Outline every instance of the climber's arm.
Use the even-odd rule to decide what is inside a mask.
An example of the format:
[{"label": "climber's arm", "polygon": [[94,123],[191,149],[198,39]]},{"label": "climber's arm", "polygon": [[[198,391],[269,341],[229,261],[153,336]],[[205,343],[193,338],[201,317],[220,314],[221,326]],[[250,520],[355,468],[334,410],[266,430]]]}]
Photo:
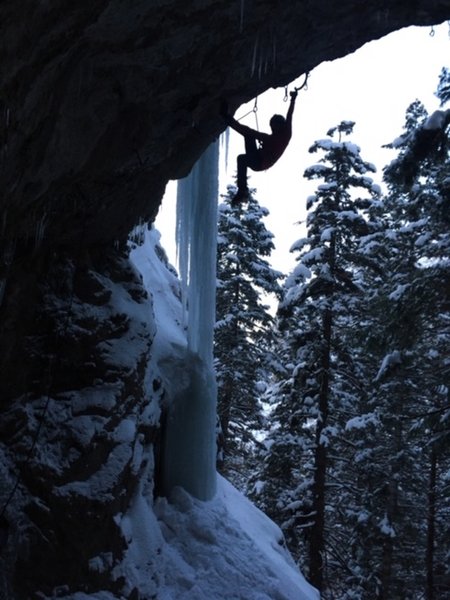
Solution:
[{"label": "climber's arm", "polygon": [[289,107],[287,112],[286,119],[286,123],[287,123],[290,128],[292,124],[292,118],[295,106],[295,102],[297,97],[298,92],[296,91],[295,91],[290,93],[291,99]]}]

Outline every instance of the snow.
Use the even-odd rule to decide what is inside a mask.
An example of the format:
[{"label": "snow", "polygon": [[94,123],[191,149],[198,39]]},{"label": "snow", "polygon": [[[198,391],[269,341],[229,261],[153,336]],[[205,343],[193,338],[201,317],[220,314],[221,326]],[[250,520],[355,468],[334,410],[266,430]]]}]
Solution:
[{"label": "snow", "polygon": [[154,314],[158,316],[158,322],[156,328],[154,345],[158,352],[158,360],[171,355],[175,347],[186,345],[186,336],[182,329],[181,316],[181,305],[180,300],[181,296],[180,283],[175,270],[169,265],[162,249],[159,245],[161,234],[155,229],[146,230],[144,234],[142,244],[132,249],[129,257],[141,274],[144,286],[152,297]]},{"label": "snow", "polygon": [[318,177],[323,176],[326,174],[330,171],[330,167],[327,166],[322,164],[315,164],[311,166],[306,170],[312,175],[316,175]]},{"label": "snow", "polygon": [[[318,600],[319,593],[306,582],[283,545],[281,530],[227,481],[218,476],[216,495],[209,501],[200,501],[178,486],[174,488],[168,498],[152,499],[152,464],[150,460],[147,475],[142,475],[139,489],[127,513],[116,515],[115,520],[128,543],[125,558],[115,568],[116,578],[124,576],[126,583],[125,595],[137,587],[142,597],[156,597],[160,600]],[[185,375],[186,333],[181,319],[182,307],[179,294],[180,289],[173,270],[161,257],[162,251],[159,245],[159,234],[155,229],[145,232],[143,245],[133,250],[132,259],[143,275],[144,282],[153,295],[156,329],[152,358],[161,370],[163,381],[171,381],[174,388]],[[91,595],[78,593],[71,596],[71,600],[114,600],[115,596],[105,591]],[[92,570],[100,571],[109,560],[107,556],[93,556],[90,562]],[[127,438],[133,425],[130,421],[116,435]]]},{"label": "snow", "polygon": [[378,381],[388,372],[393,368],[401,364],[402,364],[402,353],[397,350],[392,351],[394,352],[389,353],[384,357],[381,365],[377,375],[374,381]]},{"label": "snow", "polygon": [[346,220],[353,221],[357,220],[361,218],[359,214],[353,210],[342,210],[344,211],[340,211],[338,216],[340,220]]},{"label": "snow", "polygon": [[224,479],[219,477],[217,494],[211,501],[203,502],[191,496],[181,488],[174,488],[169,502],[165,497],[157,499],[153,511],[142,487],[127,514],[117,515],[116,522],[129,542],[125,563],[116,573],[117,577],[124,574],[129,592],[137,586],[143,595],[154,595],[160,600],[316,600],[320,596],[303,578],[282,544],[281,530]]},{"label": "snow", "polygon": [[308,238],[301,238],[292,244],[292,245],[288,251],[294,253],[292,252],[300,251],[307,245],[311,243],[310,239]]},{"label": "snow", "polygon": [[295,267],[292,274],[292,279],[295,283],[296,279],[298,281],[303,281],[308,279],[312,276],[310,269],[303,264],[302,263],[298,263]]},{"label": "snow", "polygon": [[436,110],[425,122],[422,129],[429,130],[436,130],[441,129],[444,125],[447,118],[450,113],[450,109],[449,111]]},{"label": "snow", "polygon": [[431,238],[432,237],[431,232],[426,232],[418,237],[415,242],[415,246],[417,247],[421,247],[425,245]]},{"label": "snow", "polygon": [[335,228],[333,227],[328,227],[324,229],[323,229],[321,233],[320,241],[322,242],[326,241],[330,241],[335,230]]},{"label": "snow", "polygon": [[395,289],[389,294],[388,298],[391,300],[395,301],[399,300],[410,287],[410,285],[408,284],[397,284]]},{"label": "snow", "polygon": [[360,415],[350,419],[347,422],[345,428],[348,431],[354,429],[363,429],[367,427],[367,426],[371,424],[375,426],[379,425],[379,421],[378,416],[374,413],[369,413]]},{"label": "snow", "polygon": [[[324,139],[320,139],[316,141],[313,147],[326,151],[337,150],[346,150],[347,152],[356,156],[359,156],[360,152],[360,147],[353,143],[349,142],[337,142],[327,138]],[[314,165],[313,168],[320,175],[320,165]]]},{"label": "snow", "polygon": [[117,385],[104,382],[102,384],[94,387],[83,388],[83,395],[72,391],[66,392],[67,399],[70,399],[72,409],[72,413],[74,416],[83,415],[86,411],[96,409],[102,409],[108,412],[114,409],[117,402]]},{"label": "snow", "polygon": [[302,256],[302,259],[303,263],[311,263],[320,261],[323,255],[324,251],[324,249],[319,247],[320,248],[315,248],[306,253]]},{"label": "snow", "polygon": [[318,190],[324,192],[337,190],[338,186],[337,182],[335,181],[333,181],[333,182],[321,184],[318,186]]},{"label": "snow", "polygon": [[348,152],[357,156],[359,156],[360,152],[360,147],[353,143],[349,142],[342,142],[343,146]]},{"label": "snow", "polygon": [[113,501],[120,478],[120,474],[124,472],[126,466],[132,458],[133,450],[129,443],[121,443],[112,449],[104,463],[93,475],[86,480],[78,481],[72,481],[66,484],[55,486],[54,491],[55,496],[69,496],[74,495],[89,498],[95,498],[100,501],[105,502],[109,502]]},{"label": "snow", "polygon": [[380,532],[387,536],[392,538],[396,537],[395,531],[391,525],[387,516],[386,514],[380,522],[379,523]]}]

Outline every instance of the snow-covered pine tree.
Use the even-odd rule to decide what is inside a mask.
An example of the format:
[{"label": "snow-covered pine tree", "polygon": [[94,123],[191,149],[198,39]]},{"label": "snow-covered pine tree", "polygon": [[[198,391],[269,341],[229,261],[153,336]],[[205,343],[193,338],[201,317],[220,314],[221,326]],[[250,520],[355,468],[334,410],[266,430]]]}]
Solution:
[{"label": "snow-covered pine tree", "polygon": [[[449,530],[443,524],[448,516],[448,502],[444,502],[445,478],[449,465],[448,444],[440,443],[448,434],[450,410],[448,392],[450,385],[448,362],[449,313],[450,300],[449,229],[450,187],[449,132],[450,110],[439,110],[430,116],[415,102],[408,110],[404,133],[393,143],[399,150],[399,157],[385,169],[385,178],[390,189],[384,205],[390,223],[385,235],[386,248],[390,248],[390,260],[384,292],[385,356],[380,369],[376,399],[386,439],[384,469],[389,491],[387,501],[390,526],[395,533],[384,547],[382,578],[383,594],[394,596],[408,589],[422,589],[427,598],[443,598],[448,592],[448,573],[445,537]],[[448,100],[449,72],[443,69],[437,93],[443,103]],[[408,518],[403,517],[408,506]]]},{"label": "snow-covered pine tree", "polygon": [[347,441],[356,448],[348,472],[352,479],[342,477],[344,491],[357,490],[361,509],[356,511],[352,493],[340,493],[347,515],[340,524],[354,532],[352,546],[354,565],[347,581],[354,597],[389,598],[412,597],[418,593],[429,599],[444,598],[448,591],[448,573],[444,538],[448,537],[448,502],[444,502],[449,458],[438,441],[446,438],[448,430],[448,354],[442,347],[448,347],[449,321],[448,235],[443,227],[443,183],[448,176],[442,132],[436,139],[438,148],[428,147],[426,155],[417,159],[417,132],[436,120],[429,118],[423,106],[417,100],[407,110],[404,133],[393,144],[399,151],[399,156],[385,171],[390,191],[382,203],[372,204],[371,210],[385,222],[384,230],[364,239],[366,253],[380,262],[380,275],[372,282],[366,319],[359,324],[364,341],[359,364],[364,366],[366,381],[370,381],[366,401],[360,402],[361,416],[347,422]]},{"label": "snow-covered pine tree", "polygon": [[[351,318],[342,318],[345,313],[334,312],[329,395],[327,463],[325,506],[325,553],[328,591],[339,599],[402,598],[421,594],[428,600],[443,600],[449,593],[448,549],[449,529],[449,380],[450,291],[447,192],[450,178],[447,147],[448,134],[445,109],[430,118],[422,104],[416,100],[407,111],[404,131],[394,144],[400,155],[385,171],[390,193],[381,201],[371,202],[368,208],[369,232],[359,238],[357,250],[364,300],[349,305]],[[303,285],[292,291],[292,297],[301,300],[302,310],[291,310],[283,316],[285,335],[279,351],[288,372],[272,389],[275,400],[268,454],[257,486],[259,503],[282,525],[289,545],[301,560],[311,527],[313,515],[314,437],[316,421],[314,410],[319,387],[315,376],[324,344],[317,332],[324,330],[309,288],[315,278],[311,268],[300,262],[294,274]],[[417,131],[435,128],[434,144],[421,151]],[[302,253],[310,253],[309,236],[293,245]],[[447,90],[449,75],[445,69],[439,87]],[[323,164],[313,167],[318,172]]]},{"label": "snow-covered pine tree", "polygon": [[[420,577],[413,578],[420,570],[416,568],[406,573],[397,560],[400,556],[400,546],[403,542],[404,565],[415,563],[407,556],[414,552],[409,542],[408,521],[415,521],[411,510],[403,510],[404,506],[420,505],[412,491],[418,487],[417,474],[413,467],[420,461],[420,449],[407,421],[406,407],[411,403],[411,397],[418,396],[413,366],[403,350],[417,336],[419,324],[394,301],[406,276],[414,267],[407,240],[399,236],[398,229],[406,223],[393,216],[404,201],[394,207],[388,198],[371,204],[369,211],[371,220],[379,223],[375,231],[360,241],[360,249],[370,261],[376,265],[376,270],[366,273],[367,292],[365,313],[354,328],[353,341],[350,332],[343,333],[360,371],[361,392],[345,426],[347,468],[340,474],[340,493],[335,497],[340,503],[334,505],[334,517],[339,528],[347,532],[349,537],[346,547],[351,549],[347,564],[350,568],[343,582],[354,598],[375,598],[396,597],[396,582],[404,586],[409,577],[409,590],[418,584]],[[427,115],[422,105],[416,101],[408,110],[404,136],[412,133],[415,121]],[[416,531],[417,540],[423,539],[423,530]],[[399,502],[399,489],[404,492]]]},{"label": "snow-covered pine tree", "polygon": [[[361,159],[359,147],[342,139],[353,131],[354,122],[344,121],[328,132],[328,137],[314,143],[309,152],[323,152],[320,162],[305,170],[306,179],[321,181],[314,195],[308,198],[307,237],[296,242],[291,251],[299,252],[298,265],[287,279],[279,313],[280,327],[289,341],[284,344],[290,352],[287,377],[278,384],[279,394],[272,417],[273,427],[264,471],[261,478],[265,485],[260,487],[260,500],[271,515],[281,522],[290,543],[297,543],[303,538],[306,542],[310,582],[323,591],[335,575],[329,561],[338,560],[343,546],[335,549],[331,546],[340,544],[339,534],[334,542],[327,538],[327,524],[334,500],[331,493],[334,483],[329,471],[342,468],[339,464],[343,459],[341,438],[346,418],[353,413],[360,391],[358,366],[343,333],[350,335],[364,311],[367,270],[374,266],[360,244],[362,238],[371,234],[377,226],[367,218],[367,211],[379,195],[380,189],[367,174],[375,171],[375,167]],[[278,501],[273,501],[266,493],[275,487],[278,474],[272,468],[281,464],[280,449],[290,458],[282,472],[283,484],[289,488]],[[290,546],[298,556],[304,551]]]},{"label": "snow-covered pine tree", "polygon": [[271,362],[270,339],[274,320],[270,313],[267,296],[271,294],[274,300],[281,294],[280,281],[282,274],[271,267],[268,260],[274,247],[272,234],[265,228],[264,219],[268,214],[268,210],[260,206],[252,189],[247,203],[234,206],[232,200],[235,193],[235,186],[229,186],[219,210],[217,266],[217,298],[215,340],[215,356],[218,386],[218,412],[221,429],[219,437],[222,454],[219,466],[238,487],[244,488],[256,442],[254,432],[261,429],[263,417],[260,400],[267,369]]}]

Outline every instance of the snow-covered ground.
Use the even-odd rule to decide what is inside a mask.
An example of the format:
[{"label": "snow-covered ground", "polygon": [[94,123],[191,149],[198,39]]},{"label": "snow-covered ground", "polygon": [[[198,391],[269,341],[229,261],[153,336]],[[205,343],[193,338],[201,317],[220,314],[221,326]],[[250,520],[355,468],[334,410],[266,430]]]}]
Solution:
[{"label": "snow-covered ground", "polygon": [[[121,574],[125,574],[130,594],[134,586],[150,598],[163,600],[318,600],[319,593],[306,582],[283,545],[283,538],[280,529],[227,481],[219,476],[216,496],[210,501],[199,501],[180,488],[175,488],[168,499],[160,498],[153,502],[151,484],[142,482],[141,489],[128,513],[116,516],[129,545],[125,560],[120,567]],[[152,294],[157,328],[153,358],[158,364],[167,364],[171,354],[183,345],[185,333],[182,329],[178,281],[173,271],[161,261],[162,252],[159,243],[159,234],[155,229],[145,232],[145,243],[133,250],[131,258],[142,274],[146,286]],[[73,600],[85,600],[85,594],[76,594]],[[111,596],[105,592],[98,600],[110,600]]]},{"label": "snow-covered ground", "polygon": [[[318,593],[305,581],[282,544],[282,534],[278,527],[225,480],[219,477],[217,494],[212,501],[204,502],[194,499],[181,488],[175,489],[169,500],[160,497],[152,507],[142,495],[136,499],[130,513],[122,518],[121,525],[130,542],[125,564],[128,581],[137,583],[140,590],[160,600],[318,600]],[[82,595],[75,600],[83,600]]]},{"label": "snow-covered ground", "polygon": [[[118,577],[125,576],[127,588],[122,598],[140,598],[160,600],[318,600],[319,594],[305,581],[282,544],[282,534],[278,527],[223,478],[219,477],[217,494],[212,501],[204,502],[194,499],[181,488],[175,489],[169,500],[161,498],[154,503],[146,497],[144,487],[136,497],[128,513],[117,518],[129,545],[125,558],[117,572]],[[70,596],[70,600],[117,600],[117,596],[105,591],[90,595],[79,592]],[[106,557],[97,557],[90,567],[101,569]],[[132,595],[135,587],[141,595]]]}]

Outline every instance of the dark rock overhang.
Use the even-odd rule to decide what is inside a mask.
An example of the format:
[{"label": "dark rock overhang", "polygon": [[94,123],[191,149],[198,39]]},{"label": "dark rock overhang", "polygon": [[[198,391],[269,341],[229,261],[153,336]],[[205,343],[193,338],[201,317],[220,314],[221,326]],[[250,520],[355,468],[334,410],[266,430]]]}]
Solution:
[{"label": "dark rock overhang", "polygon": [[224,129],[218,108],[223,97],[234,107],[271,87],[282,86],[323,61],[344,56],[371,40],[408,25],[431,25],[450,18],[450,0],[200,0],[188,3],[171,0],[136,1],[108,0],[38,2],[6,0],[0,6],[2,28],[0,73],[1,201],[2,238],[54,246],[105,243],[123,239],[135,223],[155,217],[167,180],[184,176],[206,146]]}]

